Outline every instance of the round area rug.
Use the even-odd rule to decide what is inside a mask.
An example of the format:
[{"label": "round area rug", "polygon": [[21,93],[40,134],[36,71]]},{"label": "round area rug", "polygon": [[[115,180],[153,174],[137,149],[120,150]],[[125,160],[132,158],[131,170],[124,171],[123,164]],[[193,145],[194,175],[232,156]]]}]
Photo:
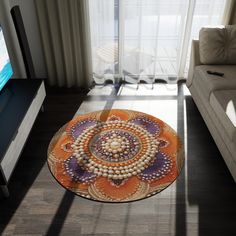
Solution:
[{"label": "round area rug", "polygon": [[78,116],[69,122],[58,131],[54,136],[49,146],[48,153],[48,164],[51,172],[55,178],[62,186],[78,195],[89,199],[106,202],[126,202],[143,199],[158,193],[169,185],[176,179],[180,172],[184,162],[183,148],[179,138],[174,130],[164,122],[150,115],[136,111],[115,109],[94,112]]}]

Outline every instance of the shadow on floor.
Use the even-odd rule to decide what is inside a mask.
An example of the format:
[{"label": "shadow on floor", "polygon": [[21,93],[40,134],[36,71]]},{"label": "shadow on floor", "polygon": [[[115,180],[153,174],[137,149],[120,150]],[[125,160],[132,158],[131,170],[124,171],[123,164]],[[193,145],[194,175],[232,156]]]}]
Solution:
[{"label": "shadow on floor", "polygon": [[188,157],[187,162],[188,173],[187,178],[187,187],[188,191],[187,195],[188,201],[190,205],[197,205],[199,213],[198,218],[198,236],[208,235],[206,236],[215,235],[225,235],[230,236],[236,235],[236,188],[233,179],[228,170],[226,165],[199,112],[191,97],[186,95],[185,101],[186,99],[187,143],[187,153]]},{"label": "shadow on floor", "polygon": [[[55,132],[64,124],[71,119],[86,95],[86,92],[81,92],[81,95],[68,93],[64,93],[64,97],[56,92],[52,92],[51,94],[47,94],[47,97],[44,103],[44,113],[40,112],[26,144],[8,185],[10,193],[9,198],[4,198],[1,194],[0,199],[0,236],[2,234],[14,215],[37,178],[40,172],[46,163],[47,157],[47,151],[48,145]],[[59,212],[63,211],[59,207]],[[67,201],[67,195],[65,195]],[[33,205],[33,202],[29,203]]]}]

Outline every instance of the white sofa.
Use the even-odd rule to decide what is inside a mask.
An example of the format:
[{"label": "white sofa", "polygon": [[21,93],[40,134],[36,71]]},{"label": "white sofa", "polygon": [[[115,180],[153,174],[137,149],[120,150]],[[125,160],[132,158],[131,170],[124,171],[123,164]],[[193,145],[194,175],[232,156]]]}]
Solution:
[{"label": "white sofa", "polygon": [[[194,40],[192,43],[190,66],[187,82],[186,83],[197,106],[223,157],[236,183],[236,25],[232,26],[227,26],[223,28],[202,28],[199,35],[199,40]],[[208,74],[207,70],[225,73],[223,77],[215,75]]]}]

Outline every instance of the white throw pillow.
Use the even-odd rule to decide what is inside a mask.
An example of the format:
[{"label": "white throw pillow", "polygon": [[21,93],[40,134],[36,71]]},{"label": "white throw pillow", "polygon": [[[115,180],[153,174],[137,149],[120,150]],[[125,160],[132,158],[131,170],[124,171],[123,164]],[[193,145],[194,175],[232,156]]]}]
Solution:
[{"label": "white throw pillow", "polygon": [[200,62],[203,64],[211,65],[224,64],[224,65],[231,64],[236,64],[236,25],[229,25],[222,28],[203,28],[200,30],[199,37],[199,46]]}]

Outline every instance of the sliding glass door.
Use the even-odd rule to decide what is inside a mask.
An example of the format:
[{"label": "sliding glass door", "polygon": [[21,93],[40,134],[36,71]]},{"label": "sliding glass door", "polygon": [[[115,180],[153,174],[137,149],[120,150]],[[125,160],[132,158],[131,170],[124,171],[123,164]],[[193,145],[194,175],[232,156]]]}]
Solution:
[{"label": "sliding glass door", "polygon": [[119,75],[119,49],[118,51],[119,43],[119,0],[89,0],[90,24],[91,36],[92,48],[93,70],[94,76],[97,81],[101,80],[101,83],[105,79],[113,79]]},{"label": "sliding glass door", "polygon": [[156,79],[175,80],[178,78],[185,77],[188,68],[190,49],[190,43],[193,38],[197,38],[200,28],[206,25],[216,25],[221,24],[223,15],[227,0],[89,0],[89,4],[93,60],[93,69],[95,81],[103,83],[106,79],[124,78],[132,83],[141,80],[153,82]]},{"label": "sliding glass door", "polygon": [[124,60],[123,69],[124,73],[130,75],[135,74],[139,76],[139,79],[147,79],[172,77],[176,78],[179,58],[180,56],[180,52],[179,48],[181,48],[182,38],[188,6],[185,0],[177,0],[173,1],[169,0],[135,0],[131,1],[125,1],[124,8],[125,15],[124,20],[124,53],[123,60]]}]

